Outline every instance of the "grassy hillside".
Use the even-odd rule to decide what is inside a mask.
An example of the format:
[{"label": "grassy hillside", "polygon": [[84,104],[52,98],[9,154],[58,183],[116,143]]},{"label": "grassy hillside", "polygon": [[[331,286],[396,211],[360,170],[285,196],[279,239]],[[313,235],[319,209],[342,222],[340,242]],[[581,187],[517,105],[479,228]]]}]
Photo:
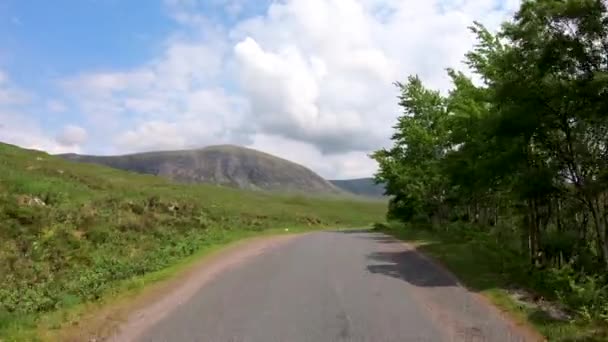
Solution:
[{"label": "grassy hillside", "polygon": [[345,191],[362,196],[373,197],[382,197],[384,194],[384,186],[375,183],[373,178],[362,178],[358,179],[338,180],[329,180],[333,185]]},{"label": "grassy hillside", "polygon": [[361,226],[382,218],[386,206],[382,203],[251,192],[209,185],[178,185],[158,177],[134,174],[96,165],[70,162],[41,152],[26,150],[0,143],[0,266],[0,340],[27,325],[33,326],[41,314],[89,301],[97,300],[118,282],[168,267],[205,246],[221,241],[225,235],[236,230],[261,231],[268,228]]},{"label": "grassy hillside", "polygon": [[339,189],[312,171],[298,164],[256,150],[230,145],[222,145],[193,150],[151,152],[120,156],[92,156],[69,154],[60,156],[69,160],[99,164],[135,172],[162,176],[178,182],[191,183],[210,183],[252,190],[286,191],[312,193],[340,193]]}]

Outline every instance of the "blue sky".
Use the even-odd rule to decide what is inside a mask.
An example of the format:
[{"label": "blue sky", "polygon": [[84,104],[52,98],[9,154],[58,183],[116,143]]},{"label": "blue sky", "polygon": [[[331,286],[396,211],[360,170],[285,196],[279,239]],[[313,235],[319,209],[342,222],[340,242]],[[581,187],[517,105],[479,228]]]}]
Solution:
[{"label": "blue sky", "polygon": [[54,1],[50,2],[9,0],[0,5],[2,16],[0,31],[0,43],[2,47],[2,64],[20,72],[13,75],[17,80],[29,83],[37,79],[36,75],[58,75],[77,72],[83,69],[93,69],[113,67],[121,68],[134,66],[158,52],[159,37],[165,37],[177,25],[165,14],[163,3],[150,1],[146,7],[138,6],[137,2],[112,0]]},{"label": "blue sky", "polygon": [[176,24],[167,16],[163,3],[150,1],[148,6],[142,7],[134,1],[103,0],[63,1],[37,1],[9,0],[0,3],[0,67],[10,72],[11,79],[21,87],[38,94],[30,110],[32,116],[37,116],[39,121],[52,130],[57,130],[70,121],[78,121],[79,113],[68,110],[62,113],[49,113],[44,107],[45,98],[54,99],[62,97],[56,83],[64,75],[76,74],[85,70],[98,70],[119,69],[132,67],[158,53],[162,48],[163,38],[176,28]]},{"label": "blue sky", "polygon": [[[160,53],[166,38],[181,26],[170,15],[170,5],[163,1],[156,0],[134,1],[112,0],[62,0],[46,1],[24,0],[3,0],[0,4],[0,64],[15,71],[13,77],[27,86],[39,86],[41,75],[48,77],[88,70],[132,67]],[[256,1],[257,5],[248,5],[239,10],[238,15],[229,13],[224,2],[211,0],[198,2],[192,9],[208,16],[211,20],[227,27],[240,18],[260,14],[264,7],[264,1]]]},{"label": "blue sky", "polygon": [[462,57],[473,42],[466,28],[473,20],[480,20],[491,28],[496,27],[517,8],[519,0],[447,0],[422,2],[414,0],[278,0],[274,1],[220,0],[59,0],[53,1],[5,0],[0,2],[0,141],[56,153],[67,152],[114,154],[164,149],[193,148],[222,143],[233,143],[260,149],[307,165],[328,178],[369,177],[376,167],[366,154],[388,144],[392,126],[398,114],[392,83],[418,73],[429,85],[441,89],[449,88],[444,71],[446,67],[462,68]]},{"label": "blue sky", "polygon": [[[180,28],[180,24],[171,17],[170,5],[160,0],[133,1],[111,0],[63,0],[49,1],[19,0],[4,0],[0,5],[0,67],[10,70],[11,79],[23,87],[51,96],[60,94],[54,92],[54,83],[64,75],[76,74],[85,71],[123,70],[135,67],[161,53],[168,37]],[[244,6],[237,14],[229,13],[223,2],[210,0],[198,3],[191,9],[205,14],[215,23],[227,27],[243,16],[251,16],[259,14],[263,1],[259,1],[257,6]]]}]

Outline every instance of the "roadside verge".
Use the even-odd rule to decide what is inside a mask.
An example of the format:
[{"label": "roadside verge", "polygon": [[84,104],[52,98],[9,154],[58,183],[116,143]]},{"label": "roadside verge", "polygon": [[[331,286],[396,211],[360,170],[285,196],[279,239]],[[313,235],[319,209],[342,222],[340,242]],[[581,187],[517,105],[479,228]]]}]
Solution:
[{"label": "roadside verge", "polygon": [[496,254],[502,252],[495,247],[487,248],[472,241],[461,240],[452,238],[423,229],[413,229],[408,227],[387,225],[377,225],[376,230],[407,242],[415,247],[417,251],[430,258],[436,263],[453,273],[463,285],[473,292],[477,294],[480,299],[489,301],[505,316],[519,326],[532,328],[537,331],[549,341],[606,341],[605,332],[598,326],[572,319],[568,312],[564,312],[558,303],[549,301],[524,288],[517,286],[518,281],[510,276],[509,272],[504,272],[504,266],[497,262]]},{"label": "roadside verge", "polygon": [[205,247],[174,265],[165,269],[121,282],[97,302],[78,305],[42,316],[39,321],[35,330],[30,332],[24,331],[23,335],[45,341],[100,341],[104,340],[117,341],[131,340],[147,327],[161,319],[175,307],[185,301],[209,280],[217,274],[269,249],[286,243],[298,236],[314,230],[312,229],[272,229],[261,232],[241,231],[233,231],[225,236],[223,240],[214,245]]}]

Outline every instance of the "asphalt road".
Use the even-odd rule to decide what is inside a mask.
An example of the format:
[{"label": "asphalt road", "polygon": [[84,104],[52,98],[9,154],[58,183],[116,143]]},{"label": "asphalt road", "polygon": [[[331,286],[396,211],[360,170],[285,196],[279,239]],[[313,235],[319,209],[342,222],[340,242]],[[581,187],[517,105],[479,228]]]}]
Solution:
[{"label": "asphalt road", "polygon": [[345,231],[312,233],[296,238],[284,245],[270,250],[220,274],[199,290],[195,296],[174,310],[140,337],[139,341],[216,341],[252,342],[391,341],[526,341],[523,333],[504,320],[498,312],[457,284],[454,278],[406,245],[379,233]]}]

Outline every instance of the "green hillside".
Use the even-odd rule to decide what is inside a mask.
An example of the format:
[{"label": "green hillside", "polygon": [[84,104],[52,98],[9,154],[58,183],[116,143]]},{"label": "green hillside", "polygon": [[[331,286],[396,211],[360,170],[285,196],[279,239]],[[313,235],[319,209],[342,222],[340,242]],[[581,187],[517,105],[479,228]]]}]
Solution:
[{"label": "green hillside", "polygon": [[347,227],[367,225],[384,217],[385,203],[346,199],[310,197],[252,192],[210,185],[181,185],[153,176],[135,174],[97,165],[70,162],[41,152],[22,149],[0,143],[0,274],[0,340],[26,325],[35,326],[37,318],[43,313],[98,299],[118,282],[168,267],[205,246],[221,243],[231,231],[261,231],[269,228],[304,227]]},{"label": "green hillside", "polygon": [[340,193],[339,189],[306,167],[278,157],[256,150],[233,145],[218,145],[200,149],[171,151],[159,151],[117,156],[98,156],[67,154],[59,156],[68,160],[98,164],[135,172],[161,176],[181,183],[205,183],[216,184],[250,190],[287,191],[320,194]]}]

